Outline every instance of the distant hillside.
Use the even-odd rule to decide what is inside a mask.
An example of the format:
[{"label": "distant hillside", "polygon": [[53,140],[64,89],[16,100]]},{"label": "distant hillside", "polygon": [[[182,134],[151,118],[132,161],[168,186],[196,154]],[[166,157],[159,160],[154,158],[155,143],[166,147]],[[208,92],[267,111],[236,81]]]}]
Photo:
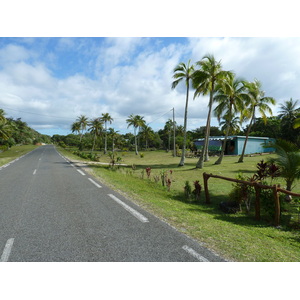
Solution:
[{"label": "distant hillside", "polygon": [[6,118],[4,110],[0,109],[0,146],[1,150],[7,149],[15,145],[21,145],[43,143],[51,143],[51,136],[43,135],[28,126],[27,123],[22,121],[21,118],[16,119],[10,118]]}]

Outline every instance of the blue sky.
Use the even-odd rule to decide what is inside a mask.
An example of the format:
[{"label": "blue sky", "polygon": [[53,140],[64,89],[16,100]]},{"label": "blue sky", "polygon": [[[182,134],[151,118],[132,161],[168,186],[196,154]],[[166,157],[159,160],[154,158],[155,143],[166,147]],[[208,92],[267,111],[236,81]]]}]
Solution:
[{"label": "blue sky", "polygon": [[[39,132],[50,135],[70,133],[70,126],[80,114],[92,118],[100,117],[102,113],[109,112],[114,120],[111,126],[123,134],[132,130],[127,128],[126,119],[131,113],[142,115],[154,130],[162,128],[167,120],[172,117],[171,108],[175,108],[176,119],[179,124],[183,124],[183,119],[185,96],[185,87],[183,83],[174,90],[171,89],[173,69],[181,61],[186,62],[189,58],[194,63],[202,58],[206,53],[213,53],[217,60],[221,60],[224,69],[236,71],[236,75],[248,80],[259,79],[262,83],[267,96],[273,96],[279,104],[273,108],[275,115],[280,103],[291,98],[298,99],[300,94],[299,80],[300,60],[298,54],[300,50],[300,38],[243,38],[193,37],[185,38],[141,37],[69,38],[56,38],[52,37],[42,38],[0,38],[0,107],[6,111],[8,117],[21,118]],[[192,100],[193,92],[191,89],[191,98],[189,106],[189,115],[188,128],[193,129],[205,125],[208,98],[203,96]],[[218,125],[215,117],[211,124]]]},{"label": "blue sky", "polygon": [[[292,5],[281,6],[275,1],[270,9],[268,2],[253,0],[251,6],[239,14],[233,7],[241,7],[240,2],[234,0],[214,2],[214,20],[213,25],[209,14],[203,13],[211,8],[211,3],[199,1],[200,9],[194,9],[195,2],[190,0],[185,1],[187,11],[183,10],[179,1],[152,1],[151,5],[142,4],[138,0],[116,1],[103,4],[93,0],[86,0],[84,7],[81,1],[64,2],[56,0],[41,3],[35,0],[21,1],[13,0],[3,6],[5,12],[0,21],[0,107],[6,111],[7,117],[20,118],[39,132],[50,135],[70,133],[70,127],[79,115],[83,114],[90,118],[95,118],[108,111],[115,121],[110,125],[121,133],[132,132],[132,128],[127,128],[126,119],[131,114],[140,114],[155,131],[162,128],[167,120],[172,117],[171,111],[174,106],[177,124],[183,124],[185,93],[185,86],[181,83],[175,90],[171,89],[173,69],[179,62],[198,61],[207,53],[213,54],[217,60],[221,60],[224,69],[234,71],[236,75],[248,80],[260,79],[267,96],[275,97],[278,103],[274,108],[275,115],[280,104],[291,98],[298,99],[300,94],[299,80],[300,60],[300,37],[283,37],[287,34],[291,36],[298,36],[297,12]],[[193,100],[193,90],[189,104],[189,114],[188,129],[194,129],[205,125],[206,121],[208,98],[201,96]],[[218,125],[216,118],[212,118],[212,125]],[[264,19],[264,26],[256,21]]]}]

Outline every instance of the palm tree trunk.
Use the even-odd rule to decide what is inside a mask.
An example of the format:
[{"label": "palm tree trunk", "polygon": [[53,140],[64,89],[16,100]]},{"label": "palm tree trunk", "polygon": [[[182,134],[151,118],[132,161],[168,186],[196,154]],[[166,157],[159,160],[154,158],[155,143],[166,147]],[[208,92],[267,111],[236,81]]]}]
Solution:
[{"label": "palm tree trunk", "polygon": [[134,131],[135,133],[135,154],[138,155],[137,139],[136,127]]},{"label": "palm tree trunk", "polygon": [[96,137],[96,133],[95,131],[93,143],[92,151],[93,153],[95,145]]},{"label": "palm tree trunk", "polygon": [[224,154],[226,147],[228,137],[230,128],[230,125],[228,125],[226,132],[226,133],[223,145],[222,144],[222,148],[220,156],[216,162],[215,161],[216,166],[217,164],[221,164],[222,160],[224,156]]},{"label": "palm tree trunk", "polygon": [[104,154],[108,153],[107,152],[107,123],[105,120],[105,143]]},{"label": "palm tree trunk", "polygon": [[226,131],[224,142],[224,145],[223,143],[222,148],[220,156],[216,162],[214,163],[217,164],[221,164],[222,160],[224,156],[225,148],[226,150],[227,139],[229,134],[230,128],[232,126],[230,126],[232,118],[232,107],[231,105],[233,104],[230,104],[229,113],[229,118],[227,126]]},{"label": "palm tree trunk", "polygon": [[[204,160],[207,161],[209,161],[208,153],[208,149],[210,130],[210,124],[212,107],[213,97],[213,92],[210,92],[210,98],[209,107],[209,111],[207,120],[205,137],[204,144],[200,157],[196,165],[196,168],[200,168],[201,169],[203,168]],[[205,156],[205,160],[204,158]]]},{"label": "palm tree trunk", "polygon": [[183,144],[181,160],[180,161],[179,166],[184,166],[185,159],[186,145],[186,138],[187,120],[188,105],[189,91],[189,82],[187,79],[187,84],[186,101],[185,109],[184,122],[184,135]]},{"label": "palm tree trunk", "polygon": [[238,161],[238,163],[242,163],[244,158],[246,147],[249,135],[251,129],[255,114],[255,113],[254,111],[248,128],[246,135],[246,137],[243,148],[242,153]]}]

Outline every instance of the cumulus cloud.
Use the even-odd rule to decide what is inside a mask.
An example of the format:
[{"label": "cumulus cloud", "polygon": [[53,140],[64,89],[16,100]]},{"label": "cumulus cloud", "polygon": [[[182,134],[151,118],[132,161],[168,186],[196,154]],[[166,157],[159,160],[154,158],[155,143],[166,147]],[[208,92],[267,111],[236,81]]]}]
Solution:
[{"label": "cumulus cloud", "polygon": [[[10,116],[21,117],[29,124],[33,124],[35,129],[54,134],[55,130],[64,129],[66,135],[70,130],[70,125],[81,113],[91,118],[99,117],[103,113],[109,112],[115,120],[113,125],[116,130],[127,131],[126,118],[131,114],[140,114],[156,130],[162,127],[168,118],[172,117],[170,110],[174,107],[178,124],[183,124],[186,86],[183,81],[175,90],[171,89],[173,69],[180,62],[187,62],[189,58],[194,63],[208,53],[213,53],[217,60],[221,60],[224,69],[233,71],[239,76],[247,80],[260,79],[267,96],[273,96],[279,103],[290,98],[297,99],[300,93],[299,76],[300,61],[297,56],[300,51],[300,38],[198,38],[180,39],[124,38],[91,39],[87,38],[77,39],[72,38],[48,39],[21,40],[17,43],[6,43],[0,50],[0,105]],[[199,96],[194,101],[192,88],[190,94],[188,128],[192,129],[205,125],[207,112],[208,97]],[[216,118],[212,124],[217,125]]]}]

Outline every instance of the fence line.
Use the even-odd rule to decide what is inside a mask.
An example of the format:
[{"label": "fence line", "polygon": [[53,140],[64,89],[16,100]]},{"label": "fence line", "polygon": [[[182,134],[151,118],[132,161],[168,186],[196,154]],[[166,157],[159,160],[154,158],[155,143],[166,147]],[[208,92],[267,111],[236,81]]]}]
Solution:
[{"label": "fence line", "polygon": [[204,172],[203,174],[205,194],[205,201],[208,205],[209,204],[211,203],[208,186],[208,179],[211,177],[224,180],[243,184],[251,186],[253,186],[255,190],[255,219],[260,220],[260,193],[261,189],[271,189],[273,192],[275,207],[275,211],[274,224],[275,226],[279,226],[280,222],[280,207],[279,192],[289,195],[293,196],[300,197],[300,194],[291,192],[281,188],[280,187],[279,185],[275,185],[271,186],[267,185],[264,185],[258,182],[254,181],[253,182],[236,179],[231,178],[218,175],[208,174]]}]

